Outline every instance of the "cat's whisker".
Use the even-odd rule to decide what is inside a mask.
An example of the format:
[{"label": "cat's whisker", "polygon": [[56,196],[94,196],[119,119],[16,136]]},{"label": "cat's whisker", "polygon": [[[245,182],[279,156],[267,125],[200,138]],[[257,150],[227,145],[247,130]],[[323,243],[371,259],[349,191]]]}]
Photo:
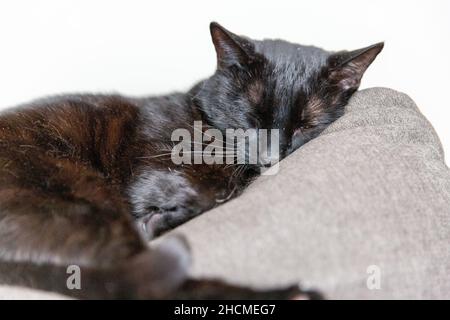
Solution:
[{"label": "cat's whisker", "polygon": [[237,186],[234,186],[234,187],[231,191],[226,197],[227,198],[221,199],[215,199],[216,203],[219,203],[220,204],[225,202],[229,200],[234,194],[237,188]]},{"label": "cat's whisker", "polygon": [[[228,147],[224,146],[218,146],[219,149],[227,150],[229,151],[233,151],[234,153],[235,149],[235,148]],[[192,142],[192,144],[202,145],[206,146],[210,146],[210,144],[206,143],[194,142],[196,141]],[[220,142],[219,139],[218,141]]]},{"label": "cat's whisker", "polygon": [[139,159],[143,159],[156,158],[166,156],[172,155],[172,153],[165,153],[163,154],[159,154],[151,156],[139,157],[137,158]]}]

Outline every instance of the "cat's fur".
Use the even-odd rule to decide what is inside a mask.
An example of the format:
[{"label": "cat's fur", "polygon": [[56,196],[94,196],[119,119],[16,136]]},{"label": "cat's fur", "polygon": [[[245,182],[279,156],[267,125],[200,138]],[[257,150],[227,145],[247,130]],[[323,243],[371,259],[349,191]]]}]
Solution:
[{"label": "cat's fur", "polygon": [[[177,127],[193,131],[194,120],[202,120],[205,125],[223,131],[228,128],[278,128],[281,134],[280,149],[283,158],[317,135],[327,126],[343,114],[345,104],[358,87],[363,73],[382,49],[382,43],[358,51],[334,53],[277,40],[257,41],[235,35],[217,24],[211,23],[211,34],[217,54],[218,66],[214,75],[196,85],[188,92],[148,98],[133,98],[116,95],[66,95],[43,99],[3,112],[0,119],[0,280],[4,283],[24,285],[86,298],[284,298],[299,292],[293,288],[263,292],[229,286],[218,281],[189,279],[186,275],[188,254],[182,241],[171,240],[157,248],[148,248],[140,230],[149,230],[153,234],[159,234],[239,194],[255,174],[255,167],[239,165],[174,165],[170,158],[163,156],[172,148],[171,135]],[[66,267],[73,264],[80,266],[82,271],[82,290],[66,289]]]}]

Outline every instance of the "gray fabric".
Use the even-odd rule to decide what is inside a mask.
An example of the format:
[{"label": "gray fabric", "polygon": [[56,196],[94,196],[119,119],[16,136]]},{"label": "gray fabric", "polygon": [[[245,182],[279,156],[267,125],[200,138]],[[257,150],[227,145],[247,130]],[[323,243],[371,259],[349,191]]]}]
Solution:
[{"label": "gray fabric", "polygon": [[[389,89],[374,88],[358,92],[348,105],[346,114],[331,126],[318,138],[312,141],[281,162],[281,169],[277,175],[261,177],[240,197],[178,228],[175,232],[185,234],[192,246],[194,275],[221,277],[237,283],[263,287],[301,282],[321,290],[331,299],[357,298],[361,299],[392,298],[450,298],[450,172],[444,163],[442,147],[432,127],[419,111],[413,101],[405,95]],[[373,264],[380,268],[380,290],[368,290],[366,282],[368,277],[367,268]]]},{"label": "gray fabric", "polygon": [[[322,290],[328,298],[450,298],[450,172],[444,163],[442,147],[433,129],[411,100],[405,95],[389,89],[375,88],[358,92],[348,105],[346,114],[321,135],[281,162],[281,170],[276,176],[262,176],[240,197],[187,223],[172,232],[185,234],[191,244],[193,256],[192,274],[196,276],[209,276],[223,278],[235,283],[263,287],[268,287],[299,282]],[[367,268],[371,265],[379,266],[381,273],[381,290],[367,289]],[[0,287],[0,297],[55,297],[29,290],[13,291],[6,287]]]}]

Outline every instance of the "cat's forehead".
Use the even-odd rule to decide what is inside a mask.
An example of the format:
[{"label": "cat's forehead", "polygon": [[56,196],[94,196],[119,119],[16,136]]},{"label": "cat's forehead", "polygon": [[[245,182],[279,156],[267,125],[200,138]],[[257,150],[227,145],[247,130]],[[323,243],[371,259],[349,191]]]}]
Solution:
[{"label": "cat's forehead", "polygon": [[261,41],[253,41],[255,51],[266,59],[270,65],[270,68],[267,68],[268,73],[266,73],[267,79],[271,79],[276,91],[284,94],[287,88],[293,89],[294,91],[299,90],[308,91],[310,78],[318,74],[326,64],[330,53],[317,47],[300,45],[281,40],[263,40]]},{"label": "cat's forehead", "polygon": [[275,68],[287,71],[291,70],[294,72],[300,72],[308,74],[321,69],[325,65],[330,53],[320,48],[312,46],[307,46],[293,43],[282,40],[264,40],[260,41],[253,41],[256,52],[264,56]]}]

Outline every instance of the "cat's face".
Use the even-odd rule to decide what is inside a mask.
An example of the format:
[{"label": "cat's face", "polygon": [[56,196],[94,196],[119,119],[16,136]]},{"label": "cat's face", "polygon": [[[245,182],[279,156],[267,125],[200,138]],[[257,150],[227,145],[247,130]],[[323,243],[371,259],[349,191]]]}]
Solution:
[{"label": "cat's face", "polygon": [[279,129],[280,139],[280,158],[284,157],[316,136],[343,114],[344,108],[352,94],[358,89],[362,75],[383,47],[382,43],[351,52],[344,51],[335,53],[326,51],[315,47],[299,45],[280,40],[268,40],[258,41],[235,35],[216,23],[210,23],[211,35],[217,54],[218,66],[215,74],[201,84],[201,88],[194,99],[201,108],[209,123],[222,130],[229,128]]}]

